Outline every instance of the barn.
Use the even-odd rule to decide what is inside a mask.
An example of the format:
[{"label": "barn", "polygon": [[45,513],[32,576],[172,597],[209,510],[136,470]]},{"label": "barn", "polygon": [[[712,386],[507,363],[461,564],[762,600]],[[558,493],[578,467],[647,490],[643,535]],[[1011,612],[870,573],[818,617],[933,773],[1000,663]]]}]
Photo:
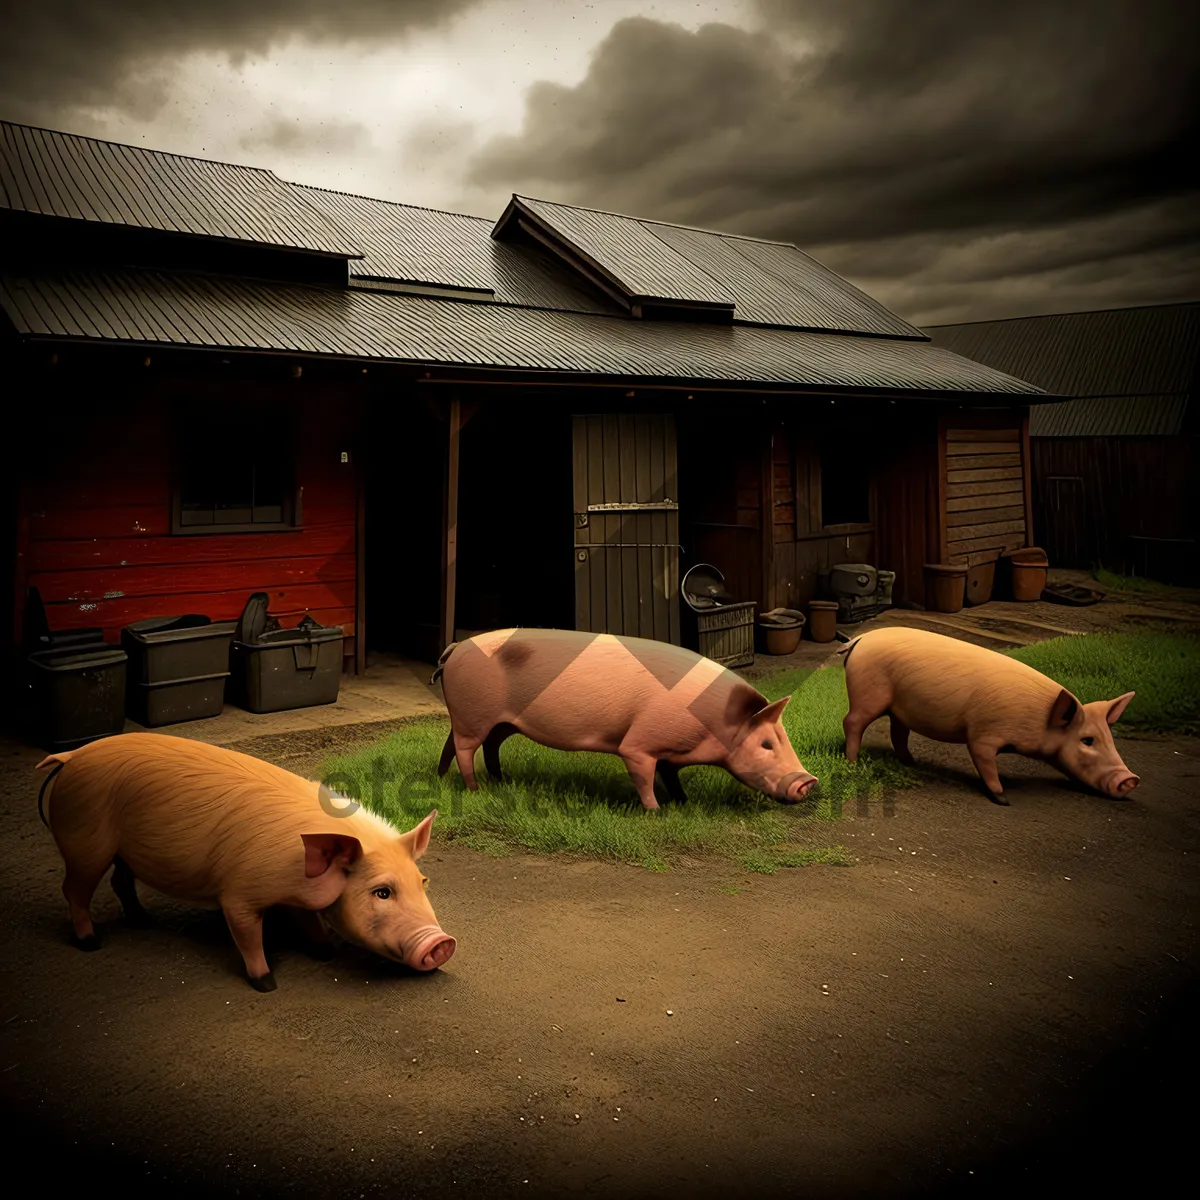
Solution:
[{"label": "barn", "polygon": [[1029,409],[1054,398],[1023,380],[949,351],[789,243],[717,233],[518,196],[493,220],[286,183],[271,172],[8,123],[0,125],[0,321],[10,399],[0,529],[0,601],[8,651],[20,645],[26,590],[36,585],[53,629],[101,626],[111,640],[132,620],[187,611],[236,618],[251,591],[266,590],[283,626],[311,616],[346,628],[346,670],[363,672],[373,649],[430,659],[459,631],[515,624],[569,627],[681,641],[679,578],[695,562],[718,564],[732,593],[765,607],[806,602],[827,564],[862,560],[896,571],[895,598],[921,602],[923,563],[985,559],[1031,540]]},{"label": "barn", "polygon": [[1200,473],[1196,452],[1200,424],[1196,396],[1200,381],[1200,302],[1058,314],[928,328],[935,344],[1073,399],[1031,409],[1031,469],[1034,516],[1040,543],[1057,566],[1090,569],[1100,566],[1181,584],[1200,584],[1200,557],[1197,553]]}]

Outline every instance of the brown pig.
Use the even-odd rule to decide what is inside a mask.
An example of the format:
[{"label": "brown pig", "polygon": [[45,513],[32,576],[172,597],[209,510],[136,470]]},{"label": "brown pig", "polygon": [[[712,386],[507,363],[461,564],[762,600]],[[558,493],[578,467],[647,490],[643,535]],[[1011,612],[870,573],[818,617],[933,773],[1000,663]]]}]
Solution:
[{"label": "brown pig", "polygon": [[318,939],[327,941],[323,921],[351,943],[421,971],[438,968],[451,957],[457,943],[440,928],[425,891],[427,881],[416,864],[428,847],[435,811],[405,834],[352,801],[334,800],[324,786],[252,757],[192,740],[149,733],[115,735],[44,759],[38,768],[52,767],[48,823],[67,867],[63,886],[78,946],[89,951],[99,947],[89,909],[96,886],[113,865],[112,885],[131,924],[143,924],[148,919],[137,898],[135,879],[176,898],[220,905],[254,988],[271,991],[276,985],[263,951],[263,913],[278,906],[294,909]]},{"label": "brown pig", "polygon": [[901,762],[913,763],[907,744],[910,730],[937,741],[966,744],[974,764],[993,801],[1005,804],[995,756],[1007,750],[1048,762],[1066,774],[1113,798],[1123,798],[1140,782],[1118,755],[1110,730],[1135,694],[1131,691],[1113,700],[1081,704],[1071,693],[1038,671],[1008,656],[948,636],[910,628],[883,628],[864,633],[837,652],[845,661],[850,710],[844,721],[847,759],[856,761],[864,731],[878,716],[890,715],[892,745]]},{"label": "brown pig", "polygon": [[772,703],[734,673],[710,660],[678,646],[646,639],[553,629],[505,629],[482,634],[446,648],[433,679],[443,675],[443,689],[452,724],[438,770],[443,775],[455,758],[467,787],[475,791],[474,756],[481,745],[489,775],[500,777],[499,746],[514,732],[550,748],[612,753],[622,757],[646,810],[658,809],[653,780],[657,769],[674,799],[686,800],[678,778],[679,767],[696,764],[719,765],[749,786],[785,802],[799,802],[817,781],[799,762],[780,720],[789,697]]}]

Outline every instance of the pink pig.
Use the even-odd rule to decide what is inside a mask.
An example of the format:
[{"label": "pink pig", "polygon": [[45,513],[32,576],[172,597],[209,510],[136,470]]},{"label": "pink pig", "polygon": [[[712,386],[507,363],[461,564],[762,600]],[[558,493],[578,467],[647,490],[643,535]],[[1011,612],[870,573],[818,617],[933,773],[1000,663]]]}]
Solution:
[{"label": "pink pig", "polygon": [[1110,731],[1135,693],[1129,692],[1113,700],[1082,704],[1068,691],[1034,669],[1007,656],[952,637],[911,628],[881,628],[863,634],[837,652],[845,661],[850,710],[844,721],[847,759],[856,761],[865,728],[882,715],[890,715],[893,749],[902,762],[913,763],[907,744],[910,730],[937,741],[966,744],[980,777],[997,803],[1006,804],[997,768],[996,755],[1007,750],[1048,762],[1066,774],[1113,798],[1124,798],[1139,782],[1119,756]]},{"label": "pink pig", "polygon": [[551,629],[506,629],[482,634],[446,648],[433,679],[443,676],[443,690],[453,726],[440,759],[439,774],[444,774],[455,757],[467,787],[475,791],[474,756],[481,745],[489,775],[500,777],[499,746],[513,732],[555,749],[608,752],[622,757],[646,810],[658,809],[653,783],[657,769],[674,800],[686,800],[678,776],[679,767],[696,764],[720,765],[749,786],[787,803],[799,802],[817,781],[799,762],[780,720],[789,697],[772,703],[730,670],[686,649],[652,640]]},{"label": "pink pig", "polygon": [[95,889],[111,865],[113,887],[132,925],[149,920],[137,897],[135,879],[180,899],[220,904],[251,983],[260,992],[276,987],[262,947],[264,911],[280,906],[292,909],[318,943],[329,947],[324,921],[348,941],[421,971],[437,969],[452,956],[456,943],[437,923],[417,861],[426,852],[435,811],[406,834],[354,803],[335,799],[320,785],[250,756],[188,739],[145,733],[112,736],[42,760],[39,769],[58,764],[41,789],[49,804],[49,825],[67,867],[62,891],[68,903],[77,945],[88,951],[99,947],[89,909]]}]

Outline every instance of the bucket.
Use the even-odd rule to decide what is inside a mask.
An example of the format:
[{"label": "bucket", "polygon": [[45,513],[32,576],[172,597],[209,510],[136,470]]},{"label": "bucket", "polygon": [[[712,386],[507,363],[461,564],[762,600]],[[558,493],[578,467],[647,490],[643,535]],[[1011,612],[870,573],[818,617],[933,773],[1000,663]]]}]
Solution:
[{"label": "bucket", "polygon": [[961,611],[964,602],[966,578],[968,569],[965,565],[949,564],[926,564],[924,568],[926,596],[926,610],[949,614]]},{"label": "bucket", "polygon": [[810,636],[814,642],[825,643],[833,641],[836,636],[838,605],[836,601],[814,600],[809,602],[809,621],[808,625]]},{"label": "bucket", "polygon": [[965,587],[965,603],[970,606],[983,605],[991,600],[994,586],[996,564],[993,560],[986,563],[977,564],[968,570]]},{"label": "bucket", "polygon": [[1014,560],[1012,564],[1012,580],[1013,600],[1021,602],[1031,602],[1039,600],[1047,584],[1048,564],[1044,562]]},{"label": "bucket", "polygon": [[766,653],[773,656],[788,655],[795,652],[799,645],[805,621],[804,614],[796,610],[777,608],[760,615],[757,622],[761,641]]}]

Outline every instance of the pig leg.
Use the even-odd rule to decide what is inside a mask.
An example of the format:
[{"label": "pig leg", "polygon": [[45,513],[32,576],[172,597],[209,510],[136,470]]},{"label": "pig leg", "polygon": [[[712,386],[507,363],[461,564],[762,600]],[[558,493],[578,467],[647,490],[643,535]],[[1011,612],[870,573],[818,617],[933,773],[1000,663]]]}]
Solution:
[{"label": "pig leg", "polygon": [[910,766],[914,765],[915,761],[909,748],[908,741],[911,729],[893,713],[890,717],[890,728],[892,745],[896,758],[902,763]]},{"label": "pig leg", "polygon": [[650,810],[657,810],[659,806],[654,793],[654,779],[657,763],[653,756],[644,752],[623,749],[618,751],[633,781],[645,809]]},{"label": "pig leg", "polygon": [[114,867],[111,881],[111,885],[120,902],[127,921],[132,928],[150,928],[153,924],[153,919],[143,907],[137,894],[134,874],[126,862],[118,855],[114,860]]},{"label": "pig leg", "polygon": [[475,775],[474,764],[475,755],[481,744],[481,740],[454,733],[455,756],[457,761],[460,773],[468,789],[472,791],[479,790]]},{"label": "pig leg", "polygon": [[263,992],[274,991],[277,985],[266,960],[263,945],[263,913],[222,905],[224,914],[234,940],[243,958],[249,981],[256,990]]},{"label": "pig leg", "polygon": [[659,760],[657,764],[658,772],[662,779],[672,800],[687,803],[687,797],[682,786],[679,775],[679,768],[674,764],[664,760]]},{"label": "pig leg", "polygon": [[100,945],[89,911],[91,899],[107,868],[107,864],[82,866],[76,863],[68,864],[62,890],[68,904],[77,947],[85,952],[99,949]]},{"label": "pig leg", "polygon": [[989,794],[994,803],[1006,806],[1010,803],[1003,797],[1003,788],[998,774],[997,755],[999,745],[988,742],[981,743],[973,742],[968,745],[968,749],[977,771]]},{"label": "pig leg", "polygon": [[858,664],[847,665],[846,679],[849,702],[849,710],[842,724],[846,740],[845,753],[847,760],[856,762],[861,746],[862,738],[867,728],[890,708],[893,698],[886,680],[868,678],[862,679],[854,669]]},{"label": "pig leg", "polygon": [[494,727],[483,741],[483,754],[485,766],[490,777],[498,781],[502,778],[502,771],[499,753],[500,747],[507,738],[517,731],[513,726],[506,724],[501,724]]}]

